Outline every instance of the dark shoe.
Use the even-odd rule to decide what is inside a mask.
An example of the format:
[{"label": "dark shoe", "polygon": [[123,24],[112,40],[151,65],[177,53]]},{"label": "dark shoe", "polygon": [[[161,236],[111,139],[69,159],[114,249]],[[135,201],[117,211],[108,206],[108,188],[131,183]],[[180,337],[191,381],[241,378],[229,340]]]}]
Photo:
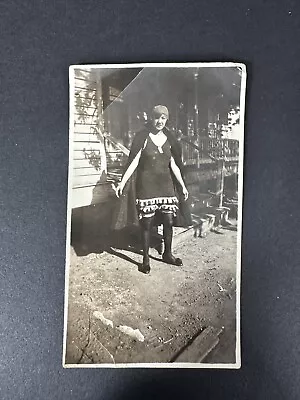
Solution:
[{"label": "dark shoe", "polygon": [[150,270],[150,265],[149,263],[145,263],[144,265],[144,263],[140,265],[138,269],[140,273],[141,272],[145,274],[149,274],[151,269]]},{"label": "dark shoe", "polygon": [[179,266],[182,266],[183,264],[182,260],[179,258],[174,257],[172,254],[168,255],[165,255],[165,253],[162,257],[163,262],[164,262],[168,264]]}]

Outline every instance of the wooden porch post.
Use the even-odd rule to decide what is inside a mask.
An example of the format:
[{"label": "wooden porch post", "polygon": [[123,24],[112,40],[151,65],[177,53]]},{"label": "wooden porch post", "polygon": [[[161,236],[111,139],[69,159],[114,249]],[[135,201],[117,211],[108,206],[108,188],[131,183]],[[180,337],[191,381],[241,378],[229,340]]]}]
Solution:
[{"label": "wooden porch post", "polygon": [[220,171],[219,177],[220,181],[220,188],[219,203],[219,207],[221,207],[223,206],[223,202],[224,186],[224,173],[225,163],[224,159],[222,159],[218,162]]},{"label": "wooden porch post", "polygon": [[[199,118],[198,99],[198,82],[199,70],[198,67],[196,71],[194,74],[194,83],[195,97],[194,112],[195,110],[194,116],[195,120],[194,121],[194,136],[196,136],[196,142],[198,145],[199,135]],[[199,168],[200,164],[200,156],[199,151],[197,151],[196,156],[197,168]]]}]

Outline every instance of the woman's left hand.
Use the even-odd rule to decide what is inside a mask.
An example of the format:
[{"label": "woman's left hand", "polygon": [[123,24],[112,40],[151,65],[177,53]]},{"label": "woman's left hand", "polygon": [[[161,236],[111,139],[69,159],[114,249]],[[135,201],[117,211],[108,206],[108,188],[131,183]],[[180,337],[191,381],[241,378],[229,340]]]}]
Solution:
[{"label": "woman's left hand", "polygon": [[188,191],[185,186],[184,188],[183,186],[183,190],[184,200],[187,200],[189,195]]}]

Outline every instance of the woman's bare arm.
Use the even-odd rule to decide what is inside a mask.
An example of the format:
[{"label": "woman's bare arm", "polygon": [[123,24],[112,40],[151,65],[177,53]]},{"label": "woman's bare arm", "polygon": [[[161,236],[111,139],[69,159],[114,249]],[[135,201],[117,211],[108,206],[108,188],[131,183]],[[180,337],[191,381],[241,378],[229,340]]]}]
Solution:
[{"label": "woman's bare arm", "polygon": [[140,150],[134,158],[124,174],[121,181],[117,187],[116,190],[116,196],[119,197],[122,195],[123,190],[127,182],[130,178],[136,169],[139,163],[140,158],[142,149]]},{"label": "woman's bare arm", "polygon": [[182,177],[181,172],[179,168],[175,162],[174,158],[172,156],[171,159],[170,165],[171,169],[174,174],[175,177],[181,186],[182,188],[185,199],[186,201],[188,197],[188,192]]}]

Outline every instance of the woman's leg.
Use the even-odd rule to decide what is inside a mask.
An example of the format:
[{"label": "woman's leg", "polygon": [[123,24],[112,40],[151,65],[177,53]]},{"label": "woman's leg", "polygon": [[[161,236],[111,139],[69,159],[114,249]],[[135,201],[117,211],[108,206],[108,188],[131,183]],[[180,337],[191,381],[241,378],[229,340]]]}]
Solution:
[{"label": "woman's leg", "polygon": [[163,228],[164,244],[164,248],[163,261],[167,262],[167,263],[180,266],[181,264],[182,266],[182,260],[179,258],[175,258],[172,253],[172,249],[173,227],[173,214],[171,213],[163,213]]},{"label": "woman's leg", "polygon": [[172,248],[173,228],[173,214],[169,213],[163,213],[162,215],[163,223],[163,227],[164,247],[164,255],[169,256],[167,255],[172,255]]},{"label": "woman's leg", "polygon": [[141,270],[141,272],[148,273],[150,272],[149,256],[149,252],[151,233],[151,229],[154,217],[144,217],[140,219],[141,234],[142,240],[143,258],[143,262]]}]

